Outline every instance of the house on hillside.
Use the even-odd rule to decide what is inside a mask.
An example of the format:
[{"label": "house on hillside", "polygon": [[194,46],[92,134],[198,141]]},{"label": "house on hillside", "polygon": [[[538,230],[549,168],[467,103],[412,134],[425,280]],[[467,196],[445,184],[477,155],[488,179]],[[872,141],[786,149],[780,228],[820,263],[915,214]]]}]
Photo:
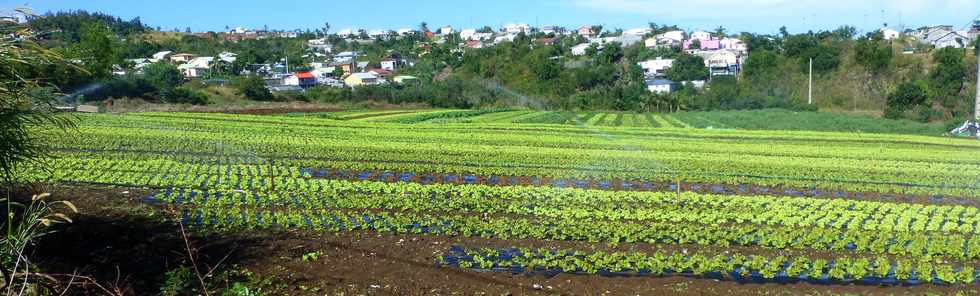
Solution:
[{"label": "house on hillside", "polygon": [[591,26],[582,26],[577,29],[577,30],[578,35],[588,38],[593,36],[597,33],[593,31]]},{"label": "house on hillside", "polygon": [[283,85],[292,86],[297,86],[301,88],[308,88],[313,87],[317,85],[317,77],[313,73],[309,72],[297,72],[283,79]]},{"label": "house on hillside", "polygon": [[670,80],[664,79],[651,79],[651,80],[645,80],[648,91],[659,94],[665,94],[670,93],[678,89],[678,84]]},{"label": "house on hillside", "polygon": [[[717,50],[721,49],[721,40],[707,40],[695,39],[691,39],[684,41],[683,46],[684,49],[695,51],[697,50],[708,51]],[[698,41],[700,44],[699,48],[692,48],[694,41]]]},{"label": "house on hillside", "polygon": [[892,40],[899,39],[901,35],[901,32],[895,29],[888,27],[883,27],[878,31],[882,33],[884,41],[885,40]]},{"label": "house on hillside", "polygon": [[970,38],[964,34],[960,32],[953,31],[939,37],[929,42],[937,49],[949,47],[956,48],[964,48],[968,46],[970,42]]},{"label": "house on hillside", "polygon": [[505,32],[510,34],[529,33],[530,33],[531,29],[531,28],[528,24],[524,23],[519,23],[517,24],[511,23],[503,26],[503,27],[500,32]]},{"label": "house on hillside", "polygon": [[345,84],[349,87],[355,87],[365,85],[373,85],[378,83],[378,77],[370,73],[363,72],[359,73],[354,73],[350,75],[344,80]]},{"label": "house on hillside", "polygon": [[219,54],[218,58],[221,62],[230,64],[235,62],[237,59],[237,54],[230,52],[223,52]]},{"label": "house on hillside", "polygon": [[184,53],[180,53],[178,54],[174,54],[169,57],[170,61],[173,63],[185,63],[189,62],[195,58],[196,58],[196,55],[192,54]]},{"label": "house on hillside", "polygon": [[622,33],[625,35],[631,35],[644,36],[651,33],[652,29],[648,27],[644,27],[646,28],[636,28],[627,30]]},{"label": "house on hillside", "polygon": [[747,53],[747,46],[742,40],[735,38],[724,38],[719,41],[721,49],[733,50],[743,54]]},{"label": "house on hillside", "polygon": [[213,65],[215,58],[213,57],[198,57],[178,66],[178,70],[182,72],[185,77],[191,78],[195,78],[202,77],[210,71]]},{"label": "house on hillside", "polygon": [[583,44],[576,45],[571,48],[571,53],[576,56],[581,56],[586,55],[588,48],[592,46],[592,44],[590,43],[581,43]]},{"label": "house on hillside", "polygon": [[172,51],[160,51],[162,52],[158,52],[152,55],[151,59],[155,61],[163,61],[167,59],[172,53]]},{"label": "house on hillside", "polygon": [[437,32],[438,34],[436,35],[448,35],[454,33],[454,30],[452,26],[445,26],[440,28],[439,28]]},{"label": "house on hillside", "polygon": [[477,49],[482,48],[484,47],[484,43],[482,41],[478,40],[466,40],[468,41],[464,42],[463,47],[473,49]]},{"label": "house on hillside", "polygon": [[333,61],[340,63],[347,62],[351,61],[359,56],[359,53],[355,51],[344,51],[346,52],[341,52],[334,55],[333,57]]},{"label": "house on hillside", "polygon": [[535,39],[534,43],[539,45],[548,46],[557,45],[558,43],[558,38],[550,37],[542,37],[544,38],[539,38]]},{"label": "house on hillside", "polygon": [[380,62],[381,69],[383,69],[389,71],[395,71],[398,63],[398,60],[395,59],[390,57],[383,58]]},{"label": "house on hillside", "polygon": [[662,77],[666,76],[666,70],[673,66],[674,59],[665,59],[658,57],[659,58],[644,61],[637,63],[643,70],[645,76],[650,77]]},{"label": "house on hillside", "polygon": [[737,52],[729,50],[716,50],[712,51],[703,51],[696,53],[699,56],[704,60],[705,65],[709,70],[711,76],[732,75],[737,75],[740,70],[740,57]]},{"label": "house on hillside", "polygon": [[707,41],[714,40],[714,38],[710,32],[702,31],[697,31],[693,33],[692,33],[690,39],[695,40],[701,40],[702,42]]},{"label": "house on hillside", "polygon": [[670,31],[654,36],[660,39],[670,39],[674,40],[678,42],[681,42],[686,39],[686,34],[684,31],[676,30],[674,31]]}]

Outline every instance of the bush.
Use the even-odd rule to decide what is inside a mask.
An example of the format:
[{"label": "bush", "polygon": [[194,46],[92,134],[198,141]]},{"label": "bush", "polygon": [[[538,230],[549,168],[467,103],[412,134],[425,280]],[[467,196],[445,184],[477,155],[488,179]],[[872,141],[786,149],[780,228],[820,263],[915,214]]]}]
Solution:
[{"label": "bush", "polygon": [[179,87],[171,90],[171,91],[164,93],[164,101],[171,103],[179,103],[199,105],[203,105],[208,104],[209,100],[207,95],[203,92],[183,87]]},{"label": "bush", "polygon": [[257,76],[251,76],[244,78],[240,81],[238,86],[239,90],[247,99],[257,101],[273,101],[275,97],[268,88],[267,88],[263,79]]},{"label": "bush", "polygon": [[[906,117],[904,113],[908,110],[913,109],[925,103],[927,96],[923,87],[919,83],[913,82],[906,82],[899,85],[897,89],[890,94],[887,98],[884,116],[890,119],[901,119]],[[922,120],[922,114],[928,114],[923,111],[919,110],[920,117],[917,119]],[[931,117],[927,115],[925,120]]]}]

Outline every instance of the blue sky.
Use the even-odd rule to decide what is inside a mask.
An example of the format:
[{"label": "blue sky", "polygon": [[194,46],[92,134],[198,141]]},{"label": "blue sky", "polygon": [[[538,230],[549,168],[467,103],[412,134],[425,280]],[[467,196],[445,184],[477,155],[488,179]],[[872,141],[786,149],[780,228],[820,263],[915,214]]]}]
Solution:
[{"label": "blue sky", "polygon": [[424,20],[432,27],[451,25],[457,28],[487,25],[498,27],[504,23],[523,22],[533,25],[562,25],[573,28],[585,24],[601,24],[608,28],[629,28],[646,26],[651,21],[660,24],[676,24],[685,29],[713,29],[722,24],[732,32],[774,33],[784,24],[792,33],[812,29],[831,29],[846,24],[855,26],[862,30],[874,30],[885,22],[897,26],[900,21],[908,27],[936,24],[946,24],[963,27],[980,13],[980,0],[744,0],[738,1],[724,0],[512,0],[466,1],[451,0],[351,1],[281,0],[267,1],[225,0],[170,0],[166,1],[108,0],[0,0],[0,8],[9,9],[26,4],[37,13],[75,9],[103,12],[128,19],[139,15],[144,23],[168,29],[189,27],[196,31],[223,31],[226,26],[257,28],[267,25],[271,29],[317,28],[329,21],[333,32],[347,28],[379,29],[416,28]]}]

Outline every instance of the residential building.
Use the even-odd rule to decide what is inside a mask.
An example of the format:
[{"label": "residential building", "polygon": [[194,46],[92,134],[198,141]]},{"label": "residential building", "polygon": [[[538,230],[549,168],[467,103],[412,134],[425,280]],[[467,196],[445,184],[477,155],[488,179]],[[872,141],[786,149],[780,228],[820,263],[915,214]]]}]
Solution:
[{"label": "residential building", "polygon": [[344,51],[346,52],[341,52],[334,55],[333,58],[334,61],[340,63],[347,62],[352,60],[359,56],[359,53],[355,51]]},{"label": "residential building", "polygon": [[562,35],[566,33],[566,32],[565,28],[558,26],[546,26],[542,28],[541,32],[548,35],[554,34],[557,35]]},{"label": "residential building", "polygon": [[501,31],[504,32],[511,34],[528,33],[530,33],[531,29],[531,28],[528,24],[524,23],[516,24],[510,23],[512,24],[505,24]]},{"label": "residential building", "polygon": [[397,66],[398,62],[397,60],[390,57],[381,60],[380,65],[382,70],[383,69],[389,71],[395,71]]},{"label": "residential building", "polygon": [[223,52],[219,54],[218,59],[222,62],[230,64],[235,62],[237,59],[237,54],[230,52]]},{"label": "residential building", "polygon": [[683,45],[682,40],[672,39],[674,38],[658,37],[652,37],[645,40],[645,46],[648,48],[678,48]]},{"label": "residential building", "polygon": [[706,67],[709,69],[711,76],[732,75],[737,75],[739,72],[741,63],[739,54],[737,52],[730,50],[715,50],[713,51],[702,51],[695,53],[699,56],[703,58]]},{"label": "residential building", "polygon": [[480,41],[488,40],[492,39],[494,34],[492,33],[475,33],[470,36],[469,40],[482,40]]},{"label": "residential building", "polygon": [[468,40],[462,45],[466,48],[475,49],[479,49],[484,47],[484,43],[482,41],[478,40]]},{"label": "residential building", "polygon": [[595,35],[595,31],[594,33],[591,26],[583,26],[577,29],[577,31],[578,35],[586,37],[591,37]]},{"label": "residential building", "polygon": [[651,33],[652,29],[648,27],[644,28],[636,28],[627,30],[622,33],[625,35],[633,35],[644,36]]},{"label": "residential building", "polygon": [[929,44],[935,46],[940,39],[945,37],[952,33],[955,33],[952,26],[946,25],[939,25],[935,26],[924,27],[919,29],[912,33],[911,37],[915,38],[917,40],[921,43],[925,44]]},{"label": "residential building", "polygon": [[581,56],[586,55],[587,51],[587,49],[593,44],[589,43],[581,43],[583,44],[576,45],[571,48],[571,51],[573,55],[577,56]]},{"label": "residential building", "polygon": [[358,31],[354,29],[346,28],[348,29],[343,29],[339,31],[338,31],[337,35],[343,37],[345,37],[353,35]]},{"label": "residential building", "polygon": [[438,35],[448,35],[454,33],[454,30],[452,26],[445,26],[440,28],[437,30]]},{"label": "residential building", "polygon": [[678,84],[670,80],[664,79],[652,79],[650,80],[646,80],[646,84],[648,91],[659,94],[665,94],[670,93],[674,91],[678,88]]},{"label": "residential building", "polygon": [[312,39],[307,41],[307,45],[311,48],[319,50],[328,53],[332,52],[332,45],[328,43],[328,39],[326,38],[321,38],[317,39]]},{"label": "residential building", "polygon": [[413,29],[405,28],[401,28],[396,31],[399,35],[404,36],[411,35],[416,33],[419,32]]},{"label": "residential building", "polygon": [[707,41],[714,40],[714,38],[710,32],[702,31],[697,31],[693,33],[692,32],[690,40],[691,39],[696,40]]},{"label": "residential building", "polygon": [[513,42],[516,38],[519,35],[515,34],[508,34],[510,33],[498,36],[494,39],[494,44],[498,44],[504,42]]},{"label": "residential building", "polygon": [[669,31],[655,36],[658,40],[663,39],[671,39],[680,42],[684,41],[686,38],[686,34],[684,31],[676,30],[674,31]]},{"label": "residential building", "polygon": [[[717,50],[721,49],[721,40],[710,40],[694,39],[690,39],[683,42],[683,48],[690,50]],[[700,48],[691,48],[695,40],[700,44]]]},{"label": "residential building", "polygon": [[735,38],[727,38],[727,37],[720,40],[720,48],[722,49],[733,50],[742,53],[747,53],[747,46],[742,40]]},{"label": "residential building", "polygon": [[346,75],[353,73],[355,69],[354,68],[354,64],[352,60],[347,60],[349,61],[341,62],[332,62],[327,66],[330,67],[340,67],[341,71]]},{"label": "residential building", "polygon": [[375,29],[368,32],[368,36],[372,38],[386,38],[390,35],[388,31],[379,29]]},{"label": "residential building", "polygon": [[476,29],[464,29],[460,31],[460,38],[462,38],[464,40],[472,40],[472,38],[471,37],[477,33]]},{"label": "residential building", "polygon": [[178,66],[178,70],[182,72],[185,77],[191,78],[195,78],[202,77],[209,72],[211,68],[215,59],[214,57],[198,57]]},{"label": "residential building", "polygon": [[131,69],[138,71],[141,71],[144,67],[153,63],[157,62],[152,59],[141,58],[139,59],[128,59],[126,60],[127,64],[131,66]]},{"label": "residential building", "polygon": [[283,85],[292,86],[297,86],[301,88],[309,88],[317,85],[317,77],[313,73],[309,72],[297,72],[287,77],[283,81]]},{"label": "residential building", "polygon": [[901,32],[895,29],[887,27],[884,27],[879,30],[883,35],[883,39],[886,40],[892,40],[900,38],[901,34]]},{"label": "residential building", "polygon": [[964,48],[969,45],[970,41],[969,37],[964,34],[960,32],[953,31],[939,37],[935,39],[930,42],[935,48],[944,48],[948,47],[959,48]]},{"label": "residential building", "polygon": [[549,46],[558,44],[558,38],[550,37],[545,37],[541,38],[538,38],[534,40],[535,44]]},{"label": "residential building", "polygon": [[644,72],[644,75],[648,77],[662,77],[666,76],[666,70],[673,66],[674,59],[664,59],[658,56],[658,58],[650,60],[639,62],[638,64]]},{"label": "residential building", "polygon": [[197,56],[193,54],[183,53],[179,53],[181,54],[174,54],[169,57],[170,61],[174,63],[186,63],[192,60]]},{"label": "residential building", "polygon": [[373,74],[369,73],[362,72],[360,73],[354,73],[350,75],[344,80],[346,85],[350,87],[355,87],[365,85],[373,85],[378,83],[378,77]]},{"label": "residential building", "polygon": [[158,52],[152,55],[152,59],[156,61],[162,61],[167,59],[172,53],[172,51],[160,51],[162,52]]}]

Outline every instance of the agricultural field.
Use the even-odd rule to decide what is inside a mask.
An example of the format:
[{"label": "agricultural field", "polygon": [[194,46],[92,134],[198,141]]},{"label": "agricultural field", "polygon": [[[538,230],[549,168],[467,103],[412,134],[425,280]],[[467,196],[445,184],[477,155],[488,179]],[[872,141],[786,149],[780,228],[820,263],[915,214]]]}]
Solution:
[{"label": "agricultural field", "polygon": [[821,131],[838,132],[904,134],[912,134],[936,136],[941,135],[948,130],[947,126],[940,124],[927,124],[905,120],[892,120],[829,112],[801,112],[779,109],[739,111],[685,112],[667,114],[639,113],[544,111],[496,109],[486,110],[465,110],[437,109],[435,110],[372,110],[309,114],[300,114],[296,116],[314,116],[345,121],[374,121],[394,123],[515,123],[554,124],[588,126],[611,126],[638,128],[650,127],[657,128],[689,128],[712,129]]},{"label": "agricultural field", "polygon": [[[410,271],[435,278],[410,285],[383,273],[376,274],[378,294],[423,294],[431,287],[458,287],[465,294],[482,291],[534,294],[616,294],[790,294],[857,293],[924,294],[975,293],[980,264],[980,171],[980,141],[918,135],[762,130],[731,114],[681,114],[585,113],[515,110],[389,110],[270,116],[179,113],[148,113],[80,115],[79,136],[67,137],[48,131],[45,143],[54,151],[49,170],[26,167],[17,175],[21,184],[128,189],[141,194],[133,200],[150,208],[147,218],[218,236],[252,232],[287,233],[319,240],[325,235],[356,238],[353,246],[383,242],[377,252],[394,253]],[[315,253],[330,257],[331,249],[326,248]],[[327,283],[328,289],[350,287]]]}]

